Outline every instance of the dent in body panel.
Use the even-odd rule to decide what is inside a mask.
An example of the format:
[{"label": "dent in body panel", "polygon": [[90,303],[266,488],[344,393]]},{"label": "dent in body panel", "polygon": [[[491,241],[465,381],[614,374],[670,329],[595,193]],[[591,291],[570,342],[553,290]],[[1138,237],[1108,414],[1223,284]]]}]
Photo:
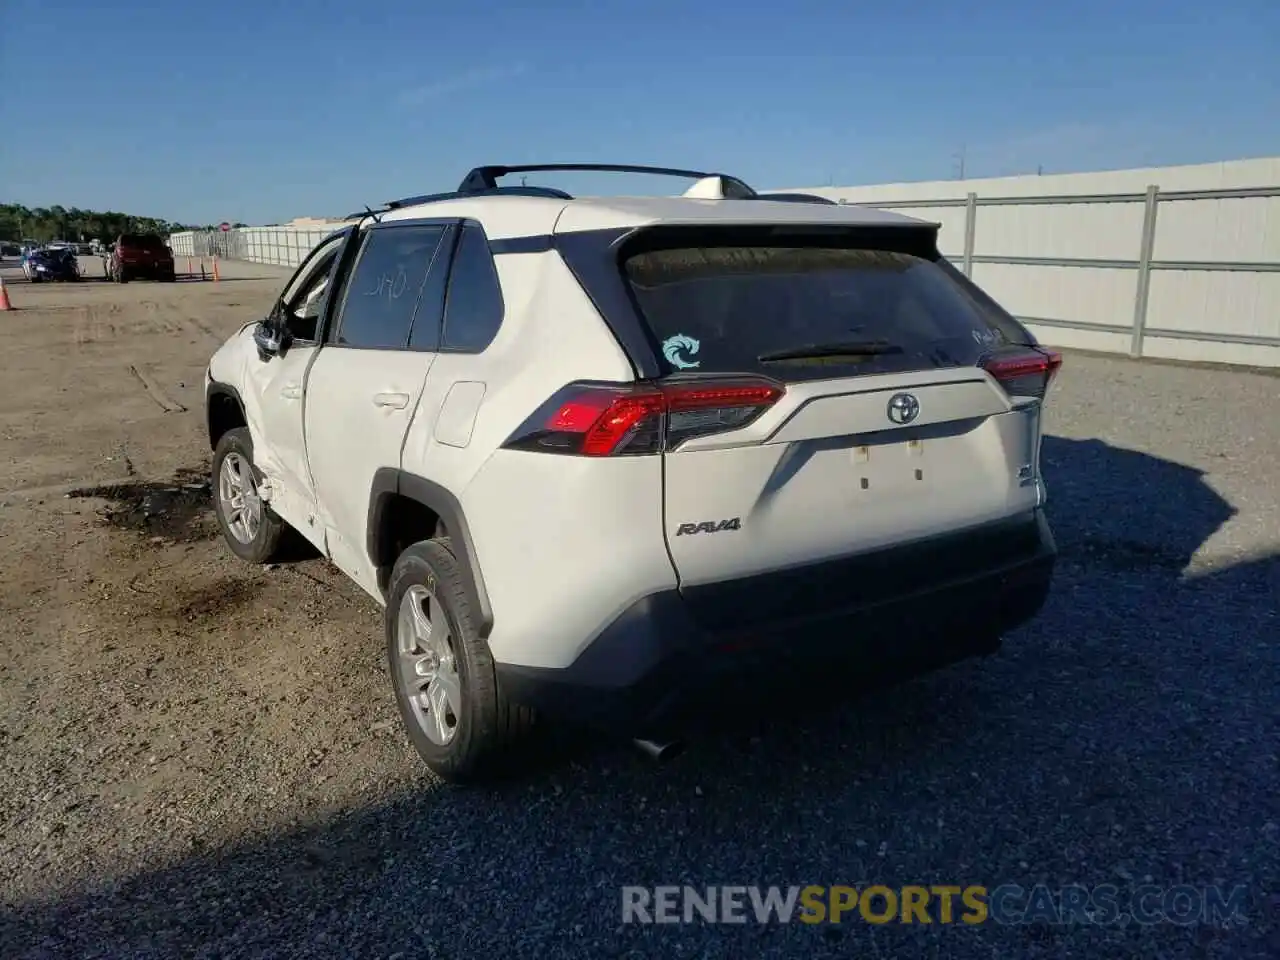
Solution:
[{"label": "dent in body panel", "polygon": [[[315,527],[308,487],[304,489],[299,481],[290,479],[290,465],[284,461],[265,424],[263,405],[264,389],[271,386],[269,366],[282,362],[276,359],[264,364],[253,340],[254,323],[247,323],[210,358],[208,374],[211,381],[223,384],[235,391],[254,450],[254,464],[262,478],[261,493],[274,511],[321,551],[327,552],[323,530]],[[291,465],[305,478],[307,469],[304,451],[297,452],[303,462]]]},{"label": "dent in body panel", "polygon": [[234,371],[230,378],[220,377],[215,369],[215,377],[235,385],[239,391],[247,427],[254,446],[255,460],[261,469],[265,458],[270,458],[270,452],[264,439],[262,399],[262,388],[263,372],[257,369],[265,366],[258,354],[257,347],[253,339],[253,326],[242,331],[228,351],[232,359],[229,364]]},{"label": "dent in body panel", "polygon": [[213,381],[227,385],[242,393],[247,373],[247,362],[251,355],[256,358],[257,352],[252,337],[252,331],[257,326],[255,322],[246,325],[229,337],[211,355],[208,366],[209,378]]},{"label": "dent in body panel", "polygon": [[[307,375],[318,348],[310,344],[296,345],[268,361],[261,360],[252,336],[253,325],[249,325],[239,336],[231,350],[238,372],[229,382],[238,388],[254,454],[254,465],[266,481],[263,485],[264,498],[276,513],[320,549],[325,551],[325,538],[322,530],[315,527],[315,507],[309,467],[306,455],[302,416]],[[289,391],[289,399],[284,396],[286,386],[297,389]]]}]

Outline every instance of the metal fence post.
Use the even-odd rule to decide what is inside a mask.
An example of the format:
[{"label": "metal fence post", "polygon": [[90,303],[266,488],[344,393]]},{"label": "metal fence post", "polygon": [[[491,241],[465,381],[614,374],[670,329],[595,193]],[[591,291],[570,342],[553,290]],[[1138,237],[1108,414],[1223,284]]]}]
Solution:
[{"label": "metal fence post", "polygon": [[1135,298],[1132,339],[1129,353],[1132,358],[1142,357],[1143,340],[1149,299],[1150,279],[1150,264],[1153,256],[1158,205],[1158,185],[1148,185],[1146,192]]},{"label": "metal fence post", "polygon": [[966,199],[966,212],[963,263],[963,271],[966,277],[972,277],[972,271],[975,242],[977,199],[977,193],[969,192]]}]

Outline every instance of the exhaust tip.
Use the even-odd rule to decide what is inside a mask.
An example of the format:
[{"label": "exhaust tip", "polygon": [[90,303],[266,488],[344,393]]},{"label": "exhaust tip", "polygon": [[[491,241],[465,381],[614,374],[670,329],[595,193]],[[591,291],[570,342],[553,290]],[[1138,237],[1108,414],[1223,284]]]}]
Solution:
[{"label": "exhaust tip", "polygon": [[657,741],[638,738],[633,741],[634,745],[652,759],[660,763],[668,762],[684,752],[685,744],[680,741]]}]

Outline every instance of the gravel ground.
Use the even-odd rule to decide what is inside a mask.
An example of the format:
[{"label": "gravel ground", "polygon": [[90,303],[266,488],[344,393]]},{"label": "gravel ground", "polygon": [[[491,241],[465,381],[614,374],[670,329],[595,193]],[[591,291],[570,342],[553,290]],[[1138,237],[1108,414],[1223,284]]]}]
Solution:
[{"label": "gravel ground", "polygon": [[[1048,609],[999,653],[831,708],[760,718],[697,743],[675,763],[657,767],[627,747],[568,744],[516,782],[486,791],[443,788],[417,763],[393,716],[374,605],[317,559],[263,570],[235,563],[217,540],[209,517],[198,376],[213,342],[267,308],[282,271],[227,264],[223,283],[9,287],[19,312],[3,316],[9,346],[0,399],[0,784],[0,957],[826,957],[1272,957],[1280,955],[1280,613],[1280,377],[1071,354],[1052,403],[1045,457],[1061,564]],[[1117,885],[1121,902],[1141,884],[1246,887],[1241,924],[831,924],[621,924],[622,885],[866,885]]]}]

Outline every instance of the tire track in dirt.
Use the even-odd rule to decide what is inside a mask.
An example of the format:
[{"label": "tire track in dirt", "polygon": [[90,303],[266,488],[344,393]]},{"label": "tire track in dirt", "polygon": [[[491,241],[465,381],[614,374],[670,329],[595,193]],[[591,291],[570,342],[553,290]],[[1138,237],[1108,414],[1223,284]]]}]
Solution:
[{"label": "tire track in dirt", "polygon": [[179,413],[186,412],[186,407],[169,396],[157,382],[154,378],[138,365],[130,364],[128,370],[142,386],[145,393],[166,413]]},{"label": "tire track in dirt", "polygon": [[225,338],[218,336],[205,322],[194,316],[188,315],[185,318],[187,326],[192,330],[205,338],[210,345],[215,347],[221,344]]}]

